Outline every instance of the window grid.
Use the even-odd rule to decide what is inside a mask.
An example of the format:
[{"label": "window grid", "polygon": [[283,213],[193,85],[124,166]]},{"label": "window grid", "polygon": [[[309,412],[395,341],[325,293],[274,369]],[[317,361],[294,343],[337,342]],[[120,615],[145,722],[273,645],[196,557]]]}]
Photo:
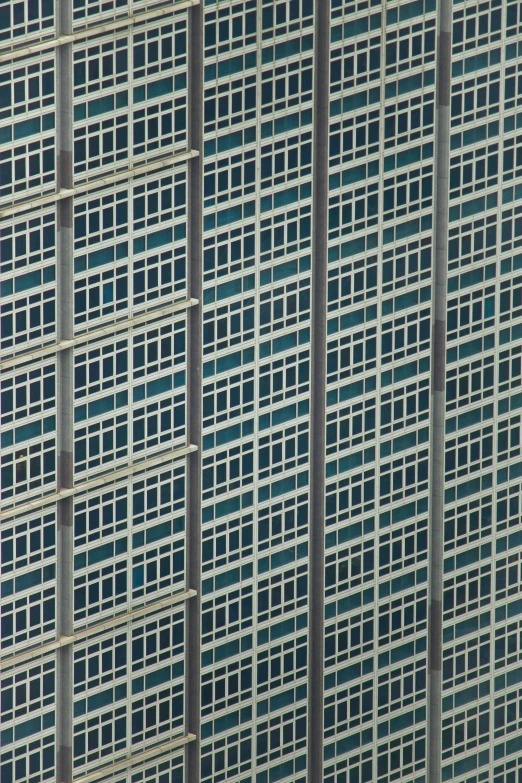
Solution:
[{"label": "window grid", "polygon": [[267,506],[259,506],[257,514],[258,519],[257,526],[257,547],[260,552],[275,549],[282,544],[308,535],[309,509],[309,498],[308,493],[302,493],[297,496],[293,495],[274,502]]},{"label": "window grid", "polygon": [[257,22],[255,0],[241,0],[241,2],[231,3],[215,12],[210,8],[205,15],[205,32],[204,57],[212,59],[217,55],[228,53],[238,49],[242,49],[256,43]]},{"label": "window grid", "polygon": [[43,641],[53,635],[56,629],[56,512],[52,509],[39,517],[22,519],[2,527],[0,538],[2,569],[0,613],[1,644],[2,650],[13,652],[16,648],[33,640]]},{"label": "window grid", "polygon": [[306,677],[307,665],[307,649],[308,645],[307,634],[284,640],[278,644],[273,643],[266,649],[258,645],[257,656],[257,696],[261,695]]},{"label": "window grid", "polygon": [[307,729],[307,708],[306,704],[302,706],[297,706],[285,713],[279,715],[271,716],[267,721],[259,721],[256,727],[256,746],[257,764],[260,766],[294,753],[306,747]]},{"label": "window grid", "polygon": [[253,656],[245,656],[241,660],[229,662],[223,666],[219,666],[201,676],[201,698],[202,704],[201,715],[205,716],[226,709],[231,709],[236,705],[251,699],[253,691],[252,685],[253,681]]},{"label": "window grid", "polygon": [[480,607],[488,606],[491,601],[491,564],[485,564],[477,568],[470,569],[466,572],[444,580],[443,591],[443,619],[446,620],[461,616],[466,613],[472,612]]},{"label": "window grid", "polygon": [[[0,111],[0,121],[8,119],[13,120],[29,116],[35,111],[42,112],[48,107],[54,107],[54,95],[55,91],[54,76],[55,67],[54,56],[50,57],[48,53],[44,58],[40,58],[29,61],[17,61],[16,65],[8,68],[0,68],[0,91],[2,107]],[[8,130],[8,126],[2,129],[4,133]]]},{"label": "window grid", "polygon": [[2,499],[4,506],[15,498],[17,503],[29,497],[41,495],[53,491],[56,481],[56,436],[53,432],[56,428],[55,417],[51,415],[41,419],[36,419],[16,429],[14,433],[10,430],[4,434],[0,448],[0,467],[2,483]]},{"label": "window grid", "polygon": [[420,659],[407,663],[386,673],[378,675],[377,696],[379,717],[392,713],[398,710],[405,710],[412,705],[425,700],[427,693],[427,661],[425,656]]},{"label": "window grid", "polygon": [[247,513],[238,518],[229,519],[207,529],[203,529],[202,536],[202,568],[203,574],[253,556],[254,527],[252,513]]},{"label": "window grid", "polygon": [[79,496],[74,502],[74,535],[75,623],[99,622],[99,616],[110,616],[126,606],[137,606],[183,590],[185,583],[185,475],[185,466],[181,464],[139,474],[119,485]]},{"label": "window grid", "polygon": [[325,695],[324,704],[324,735],[325,739],[345,733],[348,729],[356,729],[360,726],[372,720],[373,716],[374,684],[372,678],[353,685],[347,688],[339,688],[333,695]]},{"label": "window grid", "polygon": [[345,616],[334,623],[330,623],[325,626],[325,669],[332,667],[371,651],[374,646],[374,613],[373,608],[365,611]]},{"label": "window grid", "polygon": [[28,666],[24,664],[2,676],[0,683],[2,719],[2,754],[0,758],[0,769],[2,776],[8,779],[22,778],[33,783],[52,779],[55,765],[54,752],[54,729],[55,673],[56,663],[53,658],[44,657]]},{"label": "window grid", "polygon": [[[491,494],[481,498],[464,503],[445,511],[444,520],[444,551],[449,552],[457,548],[464,547],[480,539],[491,535],[493,518],[492,499]],[[502,514],[497,512],[497,520],[503,519]],[[501,525],[496,528],[501,529],[506,525]],[[503,503],[507,511],[507,503]]]},{"label": "window grid", "polygon": [[443,690],[459,687],[467,682],[471,682],[482,676],[490,673],[491,646],[489,634],[483,634],[445,648],[443,652]]},{"label": "window grid", "polygon": [[[75,254],[75,327],[77,332],[129,316],[136,312],[152,309],[186,297],[187,266],[186,261],[186,232],[187,164],[181,164],[168,176],[145,175],[124,188],[119,187],[99,198],[92,196],[75,200],[75,250],[80,251]],[[128,259],[132,248],[132,262]],[[85,247],[89,252],[81,252]],[[132,204],[132,217],[129,209]]]},{"label": "window grid", "polygon": [[443,718],[442,725],[442,758],[446,759],[480,746],[489,741],[490,729],[490,706],[487,702],[476,706],[470,707],[455,715],[447,718]]},{"label": "window grid", "polygon": [[[121,35],[100,43],[80,43],[74,46],[74,172],[78,182],[99,174],[108,168],[126,167],[146,156],[146,160],[185,148],[187,143],[186,40],[187,14],[168,24],[154,20],[140,30]],[[113,112],[103,120],[103,113]],[[85,102],[86,94],[92,99]]]},{"label": "window grid", "polygon": [[326,555],[325,560],[325,597],[336,595],[349,591],[368,583],[374,581],[375,575],[374,570],[375,566],[374,559],[374,543],[372,539],[361,543],[355,543],[350,546]]},{"label": "window grid", "polygon": [[23,0],[15,6],[8,0],[2,0],[0,7],[2,14],[2,22],[0,28],[0,39],[18,45],[23,42],[44,37],[52,37],[55,29],[54,5],[47,0],[39,0],[36,4],[28,0]]},{"label": "window grid", "polygon": [[[496,42],[501,39],[501,17],[502,13],[499,0],[492,0],[491,4],[485,8],[480,5],[470,5],[461,10],[455,10],[453,16],[453,29],[452,50],[454,54],[471,51],[476,48]],[[512,23],[513,9],[508,9],[507,24]]]},{"label": "window grid", "polygon": [[435,19],[426,19],[409,26],[402,26],[396,30],[387,31],[386,38],[386,76],[405,72],[409,70],[435,61]]},{"label": "window grid", "polygon": [[384,533],[379,536],[379,576],[383,576],[426,562],[428,555],[428,522],[424,519],[394,530],[390,533]]}]

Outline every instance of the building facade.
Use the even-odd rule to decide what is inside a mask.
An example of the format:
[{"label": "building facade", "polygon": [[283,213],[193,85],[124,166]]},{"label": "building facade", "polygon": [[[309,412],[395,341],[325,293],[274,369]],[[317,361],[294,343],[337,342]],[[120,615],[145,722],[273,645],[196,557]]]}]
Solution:
[{"label": "building facade", "polygon": [[522,4],[508,0],[390,0],[0,0],[0,778],[3,783],[425,783],[520,783],[522,776],[522,458],[520,452],[522,394]]}]

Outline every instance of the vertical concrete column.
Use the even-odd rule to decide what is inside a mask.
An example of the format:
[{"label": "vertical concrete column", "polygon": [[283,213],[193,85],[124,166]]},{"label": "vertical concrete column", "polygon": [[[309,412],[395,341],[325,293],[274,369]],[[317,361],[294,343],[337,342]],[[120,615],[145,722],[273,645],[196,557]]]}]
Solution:
[{"label": "vertical concrete column", "polygon": [[451,0],[441,0],[439,7],[438,25],[436,87],[436,145],[434,251],[434,292],[432,322],[432,366],[430,456],[431,471],[430,492],[429,607],[428,644],[429,657],[428,720],[428,783],[440,783],[441,769],[441,711],[442,605],[443,520],[444,508],[444,434],[445,412],[446,336],[446,306],[448,239],[449,166],[450,92],[451,66]]},{"label": "vertical concrete column", "polygon": [[328,112],[329,104],[329,17],[330,3],[320,0],[315,1],[314,89],[313,200],[312,279],[312,324],[311,415],[311,483],[310,532],[310,602],[309,675],[309,755],[308,760],[309,780],[319,783],[322,779],[323,751],[324,573],[325,439],[326,340],[327,233]]},{"label": "vertical concrete column", "polygon": [[189,163],[188,193],[189,203],[188,253],[189,261],[188,271],[190,296],[197,299],[200,304],[188,309],[188,442],[197,446],[198,450],[188,456],[187,551],[187,586],[197,591],[198,595],[187,602],[186,667],[187,730],[196,736],[196,740],[187,745],[187,782],[198,783],[200,777],[199,772],[200,676],[200,624],[201,540],[201,484],[202,348],[202,205],[203,127],[202,117],[203,107],[203,10],[201,5],[191,7],[189,14],[189,47],[188,58],[189,92],[188,104],[189,120],[189,149],[200,151],[200,155],[191,159]]},{"label": "vertical concrete column", "polygon": [[[71,188],[73,183],[72,166],[73,141],[72,124],[73,74],[72,43],[56,49],[56,91],[57,101],[56,126],[57,189]],[[57,230],[58,340],[73,337],[74,312],[73,307],[73,199],[69,198],[57,201]],[[57,353],[58,401],[58,489],[73,487],[73,350],[69,349]],[[72,779],[72,666],[73,646],[69,644],[58,651],[57,706],[57,778],[60,783],[69,783]],[[73,527],[72,498],[58,501],[58,630],[60,635],[72,634],[73,629]],[[56,5],[58,36],[72,32],[72,0],[58,0]]]}]

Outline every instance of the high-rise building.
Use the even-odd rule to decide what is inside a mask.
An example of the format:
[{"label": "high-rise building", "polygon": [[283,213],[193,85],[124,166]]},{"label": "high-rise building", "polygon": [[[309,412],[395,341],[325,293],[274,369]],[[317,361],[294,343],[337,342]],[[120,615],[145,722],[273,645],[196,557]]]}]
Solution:
[{"label": "high-rise building", "polygon": [[0,781],[4,783],[514,783],[522,782],[522,3],[510,0],[91,0],[0,0]]}]

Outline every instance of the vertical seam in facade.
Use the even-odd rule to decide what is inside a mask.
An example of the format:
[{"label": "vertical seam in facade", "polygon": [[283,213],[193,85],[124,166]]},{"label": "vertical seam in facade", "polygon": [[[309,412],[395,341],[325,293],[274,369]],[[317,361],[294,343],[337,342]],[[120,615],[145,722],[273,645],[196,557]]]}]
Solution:
[{"label": "vertical seam in facade", "polygon": [[196,736],[195,741],[188,744],[186,750],[187,769],[186,778],[189,783],[199,783],[199,747],[201,642],[200,634],[201,528],[201,404],[202,388],[201,384],[202,328],[202,168],[203,135],[202,112],[203,101],[202,72],[203,50],[203,12],[200,4],[189,10],[188,73],[189,149],[197,149],[201,153],[189,162],[188,192],[189,196],[188,267],[190,297],[196,298],[199,303],[188,312],[188,442],[196,445],[199,449],[188,456],[187,551],[187,588],[197,590],[198,596],[187,604],[186,659],[186,690],[187,730]]},{"label": "vertical seam in facade", "polygon": [[[73,320],[73,198],[69,197],[60,201],[56,206],[58,245],[57,283],[58,303],[58,339],[72,338],[74,329]],[[56,50],[56,62],[58,67],[57,90],[57,188],[72,188],[72,79],[72,44],[68,43]],[[73,389],[72,369],[73,365],[73,347],[61,352],[57,357],[57,415],[58,419],[57,490],[73,487],[73,425],[72,421]],[[57,617],[57,637],[73,633],[73,499],[69,497],[57,500],[58,546]],[[57,650],[57,780],[68,783],[72,780],[73,645]],[[67,0],[61,0],[57,5],[58,34],[72,33],[72,6]]]},{"label": "vertical seam in facade", "polygon": [[440,0],[438,22],[436,80],[436,129],[434,253],[432,333],[431,402],[430,453],[430,478],[429,603],[428,636],[428,783],[441,783],[441,715],[442,683],[441,679],[442,643],[442,583],[444,492],[444,450],[445,410],[447,271],[448,250],[449,166],[449,126],[451,62],[451,29],[452,9],[450,0]]},{"label": "vertical seam in facade", "polygon": [[313,180],[312,278],[311,397],[311,474],[310,543],[310,599],[309,716],[309,781],[319,783],[323,776],[323,741],[324,593],[324,525],[325,469],[325,400],[326,378],[326,308],[327,242],[326,238],[327,202],[329,47],[329,4],[323,0],[316,0],[315,7]]}]

